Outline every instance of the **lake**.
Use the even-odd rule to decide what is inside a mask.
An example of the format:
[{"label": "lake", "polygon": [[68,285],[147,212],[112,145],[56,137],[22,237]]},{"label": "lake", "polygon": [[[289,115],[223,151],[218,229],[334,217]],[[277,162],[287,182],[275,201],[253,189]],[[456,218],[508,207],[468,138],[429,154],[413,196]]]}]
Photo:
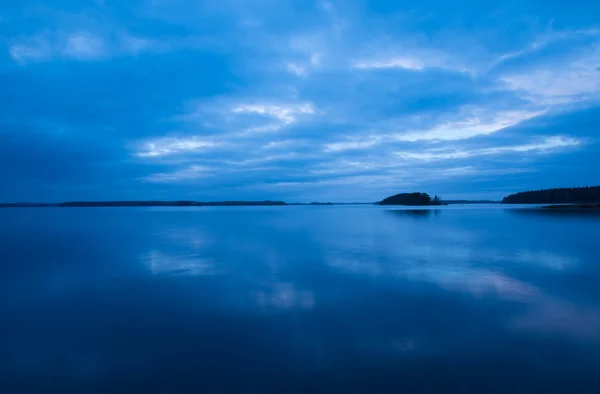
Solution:
[{"label": "lake", "polygon": [[423,211],[371,206],[314,206],[198,208],[42,208],[0,209],[0,393],[11,393],[461,393],[600,393],[600,215],[541,212],[511,209],[499,206],[452,206]]}]

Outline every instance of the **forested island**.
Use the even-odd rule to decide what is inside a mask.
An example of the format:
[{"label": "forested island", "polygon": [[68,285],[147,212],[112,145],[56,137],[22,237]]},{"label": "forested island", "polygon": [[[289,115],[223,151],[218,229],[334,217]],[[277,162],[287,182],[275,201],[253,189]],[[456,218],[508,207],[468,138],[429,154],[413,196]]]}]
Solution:
[{"label": "forested island", "polygon": [[417,192],[411,193],[402,193],[398,194],[388,197],[377,203],[379,205],[395,205],[418,206],[443,205],[442,201],[437,195],[432,198],[429,194],[425,193]]},{"label": "forested island", "polygon": [[522,192],[506,196],[501,203],[508,204],[571,204],[594,203],[600,203],[600,186],[592,187],[562,188],[548,189]]}]

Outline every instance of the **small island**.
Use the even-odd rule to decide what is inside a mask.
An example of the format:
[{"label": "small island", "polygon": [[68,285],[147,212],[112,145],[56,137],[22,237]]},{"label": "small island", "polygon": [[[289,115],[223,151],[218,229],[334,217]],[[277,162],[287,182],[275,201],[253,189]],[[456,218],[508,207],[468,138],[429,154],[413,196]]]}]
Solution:
[{"label": "small island", "polygon": [[420,192],[414,192],[412,193],[402,193],[391,196],[384,199],[376,204],[381,205],[394,205],[417,206],[422,206],[443,205],[442,201],[437,195],[432,198],[429,194]]}]

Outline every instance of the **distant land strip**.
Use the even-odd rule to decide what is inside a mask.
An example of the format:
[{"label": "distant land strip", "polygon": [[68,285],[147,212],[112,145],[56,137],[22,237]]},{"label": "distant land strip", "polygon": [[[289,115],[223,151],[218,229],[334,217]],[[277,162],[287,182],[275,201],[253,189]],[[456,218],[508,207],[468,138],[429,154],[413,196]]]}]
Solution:
[{"label": "distant land strip", "polygon": [[343,202],[339,203],[325,202],[295,203],[289,203],[281,201],[271,201],[222,201],[210,202],[188,201],[80,201],[57,203],[0,203],[0,208],[66,208],[89,207],[226,207],[231,206],[235,207],[252,206],[321,206],[344,205],[437,205],[462,204],[482,204],[499,203],[499,201],[481,200],[450,200],[435,204],[427,203],[391,203],[387,204],[364,202]]},{"label": "distant land strip", "polygon": [[220,201],[206,202],[182,200],[176,201],[77,201],[57,203],[30,203],[26,202],[10,203],[0,203],[0,208],[40,208],[47,207],[62,208],[85,207],[206,207],[249,206],[288,206],[309,205],[313,206],[346,205],[369,205],[373,203],[356,203],[354,202],[348,203],[316,202],[306,203],[288,203],[281,201]]},{"label": "distant land strip", "polygon": [[290,205],[281,201],[229,201],[209,202],[187,201],[73,201],[53,204],[41,203],[20,203],[0,204],[0,207],[62,207],[66,208],[73,207],[183,207],[206,206],[275,206]]},{"label": "distant land strip", "polygon": [[[167,201],[152,200],[148,201],[76,201],[57,203],[31,203],[27,202],[7,203],[0,203],[0,208],[54,207],[58,208],[89,207],[223,207],[232,206],[236,207],[249,206],[290,206],[309,205],[313,206],[346,205],[383,205],[430,206],[456,204],[495,204],[501,201],[481,200],[445,200],[437,196],[431,197],[428,193],[416,192],[402,193],[387,197],[380,201],[372,203],[359,203],[355,202],[343,203],[322,202],[300,203],[290,203],[275,200],[255,201],[220,201],[204,202],[187,200]],[[522,192],[508,195],[500,202],[506,204],[544,204],[563,205],[572,204],[574,208],[597,208],[600,204],[600,186],[593,186],[589,187],[563,188],[548,189]]]}]

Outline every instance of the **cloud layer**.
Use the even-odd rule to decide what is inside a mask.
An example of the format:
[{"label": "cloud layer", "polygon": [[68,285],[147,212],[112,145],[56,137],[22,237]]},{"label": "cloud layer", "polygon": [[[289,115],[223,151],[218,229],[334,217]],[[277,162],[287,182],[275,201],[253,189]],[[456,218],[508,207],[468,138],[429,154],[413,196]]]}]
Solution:
[{"label": "cloud layer", "polygon": [[447,197],[497,198],[520,189],[599,184],[596,136],[600,110],[600,19],[594,21],[583,7],[512,3],[504,5],[472,7],[464,1],[451,10],[442,2],[431,4],[426,11],[416,4],[381,1],[319,1],[298,3],[264,0],[250,3],[238,0],[173,2],[139,0],[125,5],[94,1],[73,5],[63,1],[44,6],[28,1],[0,9],[4,54],[0,59],[0,133],[4,142],[2,153],[3,196],[4,201],[123,198],[264,199],[354,201],[375,201],[388,194],[419,189]]}]

